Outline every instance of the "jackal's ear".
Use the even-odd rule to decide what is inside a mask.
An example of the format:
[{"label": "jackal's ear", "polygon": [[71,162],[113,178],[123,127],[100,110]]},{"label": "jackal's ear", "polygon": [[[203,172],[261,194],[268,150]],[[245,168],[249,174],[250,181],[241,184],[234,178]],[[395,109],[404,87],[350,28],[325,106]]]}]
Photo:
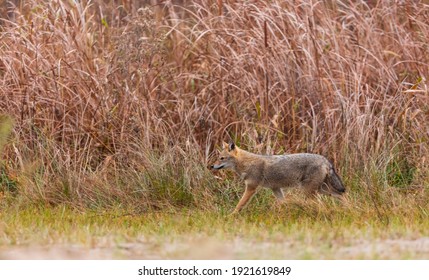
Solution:
[{"label": "jackal's ear", "polygon": [[233,151],[235,148],[235,146],[234,142],[230,142],[228,147],[229,151]]},{"label": "jackal's ear", "polygon": [[224,150],[227,150],[229,146],[229,144],[225,142],[223,142],[222,147]]}]

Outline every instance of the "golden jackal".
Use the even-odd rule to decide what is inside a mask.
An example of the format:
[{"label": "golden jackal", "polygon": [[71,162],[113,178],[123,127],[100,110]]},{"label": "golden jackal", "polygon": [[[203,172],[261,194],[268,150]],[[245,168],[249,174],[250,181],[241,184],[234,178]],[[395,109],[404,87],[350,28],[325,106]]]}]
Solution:
[{"label": "golden jackal", "polygon": [[240,211],[249,201],[256,192],[259,187],[264,187],[272,190],[277,199],[282,200],[284,197],[281,189],[291,187],[301,187],[309,195],[313,195],[318,192],[335,196],[340,196],[345,192],[345,188],[340,178],[335,171],[333,166],[330,161],[321,155],[305,153],[282,155],[274,155],[270,156],[253,154],[239,148],[233,143],[228,144],[224,142],[222,151],[221,151],[218,165],[213,165],[212,168],[217,170],[225,168],[233,169],[245,182],[246,188],[244,193],[233,213]]}]

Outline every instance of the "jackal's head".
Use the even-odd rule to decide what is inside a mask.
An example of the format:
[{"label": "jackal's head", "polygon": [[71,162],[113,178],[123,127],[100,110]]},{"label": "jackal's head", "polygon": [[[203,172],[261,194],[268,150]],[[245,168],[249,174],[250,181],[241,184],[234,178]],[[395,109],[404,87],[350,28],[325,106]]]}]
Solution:
[{"label": "jackal's head", "polygon": [[238,149],[233,142],[229,143],[223,142],[223,150],[220,152],[219,157],[219,164],[212,165],[211,168],[216,170],[223,169],[235,169],[236,164],[237,160],[236,156],[237,156]]}]

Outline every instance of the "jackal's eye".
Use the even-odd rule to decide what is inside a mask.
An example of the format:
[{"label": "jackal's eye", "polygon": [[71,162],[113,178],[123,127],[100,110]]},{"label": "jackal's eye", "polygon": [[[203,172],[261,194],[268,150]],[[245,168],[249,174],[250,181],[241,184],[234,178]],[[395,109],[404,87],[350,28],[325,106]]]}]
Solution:
[{"label": "jackal's eye", "polygon": [[225,160],[225,157],[220,157],[220,160]]}]

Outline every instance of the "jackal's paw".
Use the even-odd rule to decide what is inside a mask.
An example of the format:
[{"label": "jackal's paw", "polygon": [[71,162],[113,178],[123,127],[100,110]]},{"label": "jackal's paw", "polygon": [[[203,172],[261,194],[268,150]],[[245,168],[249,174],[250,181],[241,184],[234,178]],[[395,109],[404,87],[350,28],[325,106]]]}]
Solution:
[{"label": "jackal's paw", "polygon": [[238,215],[239,213],[239,211],[235,210],[229,214],[228,213],[228,217],[234,217]]},{"label": "jackal's paw", "polygon": [[281,205],[286,203],[286,199],[284,198],[282,199],[276,199],[274,203],[276,205]]}]

